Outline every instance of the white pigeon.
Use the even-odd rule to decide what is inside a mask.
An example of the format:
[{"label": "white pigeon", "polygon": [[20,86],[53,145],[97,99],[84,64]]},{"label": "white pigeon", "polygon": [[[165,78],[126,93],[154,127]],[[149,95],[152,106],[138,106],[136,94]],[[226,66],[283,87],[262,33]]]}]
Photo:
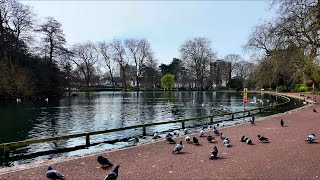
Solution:
[{"label": "white pigeon", "polygon": [[179,153],[182,149],[183,148],[182,141],[181,141],[177,144],[176,145],[173,151],[171,152],[173,153],[178,152]]},{"label": "white pigeon", "polygon": [[158,131],[156,131],[152,139],[156,139],[160,138]]},{"label": "white pigeon", "polygon": [[204,135],[204,130],[202,128],[200,131],[200,137],[203,137]]},{"label": "white pigeon", "polygon": [[231,147],[229,139],[226,137],[223,142],[224,146],[229,147]]},{"label": "white pigeon", "polygon": [[190,142],[191,139],[190,136],[187,135],[185,138],[186,141],[189,142]]},{"label": "white pigeon", "polygon": [[316,138],[315,134],[310,134],[307,139],[306,141],[310,143],[314,142],[316,139]]},{"label": "white pigeon", "polygon": [[184,129],[184,133],[185,135],[188,134],[189,129],[188,131],[188,129]]}]

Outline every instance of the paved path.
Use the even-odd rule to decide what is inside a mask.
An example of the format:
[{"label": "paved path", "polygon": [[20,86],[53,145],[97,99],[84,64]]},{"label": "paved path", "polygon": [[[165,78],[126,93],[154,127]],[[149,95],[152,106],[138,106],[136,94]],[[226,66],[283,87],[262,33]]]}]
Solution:
[{"label": "paved path", "polygon": [[[120,164],[119,174],[119,179],[320,179],[320,113],[313,113],[312,109],[315,108],[320,112],[320,108],[318,104],[314,105],[287,113],[257,119],[256,126],[249,124],[244,124],[220,129],[224,134],[230,138],[232,145],[231,149],[224,147],[221,140],[217,137],[218,143],[208,143],[204,137],[200,139],[201,146],[184,143],[184,147],[181,154],[172,154],[171,152],[175,146],[164,141],[159,141],[135,147],[118,150],[98,153],[108,157],[110,161],[116,165]],[[57,169],[64,175],[66,179],[102,179],[111,169],[101,170],[96,161],[97,154],[79,158],[75,158],[61,162],[53,163],[50,160],[52,166]],[[45,176],[47,166],[40,165],[36,167],[4,174],[0,174],[0,179],[46,179]],[[211,149],[215,144],[219,150],[219,159],[215,160],[209,160],[209,156]],[[310,133],[315,133],[318,137],[318,143],[308,144],[304,141]],[[239,141],[241,135],[247,136],[253,139],[254,145],[248,145]],[[270,139],[270,143],[260,143],[257,139],[258,134],[264,135]],[[280,117],[284,120],[286,127],[280,127]],[[316,101],[320,102],[320,96],[318,96]],[[6,170],[15,170],[18,168],[11,168]],[[210,130],[206,135],[213,134]],[[182,137],[175,140],[178,141],[184,138]]]}]

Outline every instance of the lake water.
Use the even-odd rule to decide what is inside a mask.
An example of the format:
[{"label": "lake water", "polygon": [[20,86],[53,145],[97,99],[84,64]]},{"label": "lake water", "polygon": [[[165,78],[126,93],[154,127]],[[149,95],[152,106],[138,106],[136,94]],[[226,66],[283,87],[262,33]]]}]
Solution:
[{"label": "lake water", "polygon": [[[242,97],[242,93],[230,92],[196,92],[177,92],[111,92],[79,93],[78,96],[67,97],[57,100],[30,102],[23,101],[18,104],[14,102],[8,103],[2,102],[0,105],[0,143],[60,136],[75,133],[95,131],[118,128],[148,123],[158,122],[217,114],[243,110]],[[19,148],[14,150],[13,156],[21,154],[29,154],[37,152],[77,146],[85,143],[84,138],[76,138],[68,140],[38,144]],[[88,153],[127,145],[127,142],[121,142],[114,144],[101,144],[84,149],[63,153],[40,156],[10,162],[8,165],[14,165],[41,159],[45,159],[62,156],[67,156],[80,155]],[[141,130],[127,130],[127,131],[93,136],[90,143],[111,139],[129,137],[136,135],[141,134]],[[263,94],[258,93],[247,95],[249,100],[255,97],[263,100],[264,104],[260,103],[253,104],[248,103],[245,109],[249,109],[275,102],[282,102],[283,98],[277,98],[269,94]],[[151,134],[156,131],[179,128],[182,124],[167,124],[148,128],[147,132]],[[293,100],[290,106],[285,107],[288,109],[301,105],[301,101]],[[185,125],[191,126],[193,122]]]}]

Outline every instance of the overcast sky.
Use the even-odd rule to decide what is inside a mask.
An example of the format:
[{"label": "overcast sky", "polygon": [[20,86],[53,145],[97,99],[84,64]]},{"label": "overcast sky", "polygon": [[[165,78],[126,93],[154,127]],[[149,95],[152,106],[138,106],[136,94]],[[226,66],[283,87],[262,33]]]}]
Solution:
[{"label": "overcast sky", "polygon": [[197,36],[206,37],[212,41],[212,47],[217,54],[217,58],[223,58],[225,55],[233,53],[239,54],[243,57],[248,59],[250,55],[243,52],[242,47],[246,42],[253,27],[265,19],[269,19],[274,15],[268,8],[268,1],[238,1],[133,1],[21,1],[25,4],[31,5],[38,16],[40,20],[47,16],[52,16],[62,23],[63,29],[67,39],[68,45],[89,40],[94,42],[103,40],[110,41],[115,38],[145,38],[149,41],[159,63],[169,64],[174,57],[180,57],[179,50],[180,45],[187,39]]}]

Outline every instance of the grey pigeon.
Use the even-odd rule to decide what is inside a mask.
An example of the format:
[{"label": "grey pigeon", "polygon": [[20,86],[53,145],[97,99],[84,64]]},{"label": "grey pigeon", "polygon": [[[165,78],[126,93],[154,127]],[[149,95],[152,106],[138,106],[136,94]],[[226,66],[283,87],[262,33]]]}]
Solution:
[{"label": "grey pigeon", "polygon": [[166,137],[166,140],[171,144],[175,144],[176,142],[171,138],[173,137]]},{"label": "grey pigeon", "polygon": [[314,108],[313,107],[313,112],[316,113],[318,113],[316,109]]},{"label": "grey pigeon", "polygon": [[229,139],[226,137],[223,141],[224,146],[229,147],[231,147]]},{"label": "grey pigeon", "polygon": [[113,166],[113,164],[109,162],[110,161],[106,158],[102,156],[98,156],[97,161],[101,166],[102,167]]},{"label": "grey pigeon", "polygon": [[270,142],[267,140],[269,139],[260,135],[257,135],[259,140],[262,142]]},{"label": "grey pigeon", "polygon": [[177,143],[173,151],[171,152],[173,153],[178,152],[179,153],[182,149],[183,148],[182,141],[180,141],[178,145]]},{"label": "grey pigeon", "polygon": [[200,137],[203,137],[204,135],[204,130],[202,128],[200,131]]},{"label": "grey pigeon", "polygon": [[245,142],[246,142],[246,144],[252,145],[252,140],[249,138],[247,138]]},{"label": "grey pigeon", "polygon": [[48,170],[46,174],[47,178],[54,180],[64,180],[64,177],[61,175],[59,171],[55,170],[52,170],[54,169],[50,166],[49,165]]},{"label": "grey pigeon", "polygon": [[280,124],[283,128],[284,125],[284,122],[281,118]]},{"label": "grey pigeon", "polygon": [[188,129],[184,129],[184,133],[185,135],[188,134],[189,129],[188,131]]},{"label": "grey pigeon", "polygon": [[153,137],[152,138],[152,139],[156,139],[160,138],[158,131],[156,131]]},{"label": "grey pigeon", "polygon": [[224,140],[226,137],[222,134],[224,133],[220,132],[220,139]]},{"label": "grey pigeon", "polygon": [[218,150],[216,146],[214,146],[213,150],[211,152],[210,159],[216,159],[218,154]]},{"label": "grey pigeon", "polygon": [[244,136],[243,135],[240,139],[241,142],[246,142],[246,141],[248,138]]},{"label": "grey pigeon", "polygon": [[310,143],[314,142],[316,138],[315,134],[311,134],[308,136],[306,141],[309,143]]},{"label": "grey pigeon", "polygon": [[195,137],[193,137],[193,144],[199,145],[199,142],[197,138]]},{"label": "grey pigeon", "polygon": [[252,123],[250,124],[255,124],[255,117],[256,116],[252,115],[252,118],[250,122]]},{"label": "grey pigeon", "polygon": [[107,175],[104,179],[105,180],[116,180],[118,176],[118,170],[120,166],[118,166],[120,165],[116,166],[114,170]]}]

